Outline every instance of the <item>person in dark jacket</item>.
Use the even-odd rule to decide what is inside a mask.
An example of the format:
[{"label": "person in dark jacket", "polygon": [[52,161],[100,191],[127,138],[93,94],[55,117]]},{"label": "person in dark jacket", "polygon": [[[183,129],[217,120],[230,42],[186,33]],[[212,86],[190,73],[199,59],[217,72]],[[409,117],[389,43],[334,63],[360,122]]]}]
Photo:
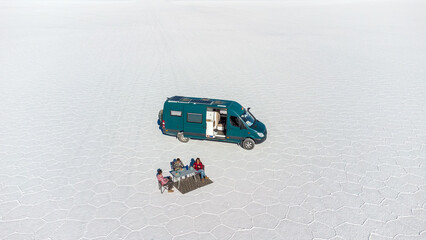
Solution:
[{"label": "person in dark jacket", "polygon": [[179,158],[177,158],[173,165],[173,167],[175,171],[181,170],[185,167],[184,166],[182,162]]},{"label": "person in dark jacket", "polygon": [[205,173],[204,166],[201,161],[200,158],[197,158],[193,166],[194,169],[199,173],[203,183],[205,178],[209,179],[205,175]]}]

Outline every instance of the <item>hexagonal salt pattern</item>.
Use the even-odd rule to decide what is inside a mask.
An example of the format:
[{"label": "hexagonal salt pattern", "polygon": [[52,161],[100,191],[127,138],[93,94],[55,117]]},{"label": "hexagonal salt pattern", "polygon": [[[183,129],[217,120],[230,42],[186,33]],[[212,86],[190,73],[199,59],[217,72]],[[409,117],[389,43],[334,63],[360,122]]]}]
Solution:
[{"label": "hexagonal salt pattern", "polygon": [[[138,1],[23,1],[0,1],[1,31],[0,73],[0,239],[97,239],[357,239],[426,239],[426,136],[425,81],[426,44],[424,22],[425,5],[419,1],[377,2],[356,0],[338,1],[181,1],[148,0]],[[186,145],[160,133],[156,116],[167,96],[180,95],[233,99],[248,107],[268,128],[268,140],[249,152],[233,144],[191,140]],[[192,157],[200,157],[206,166],[206,172],[214,183],[183,195],[178,192],[160,194],[155,177],[156,169],[161,167],[168,176],[169,162],[178,156],[187,164]]]}]

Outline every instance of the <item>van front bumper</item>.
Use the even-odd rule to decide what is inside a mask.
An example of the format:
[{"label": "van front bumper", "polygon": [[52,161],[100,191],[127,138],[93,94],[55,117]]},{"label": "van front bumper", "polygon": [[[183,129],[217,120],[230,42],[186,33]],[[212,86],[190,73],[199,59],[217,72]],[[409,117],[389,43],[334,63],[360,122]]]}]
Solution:
[{"label": "van front bumper", "polygon": [[258,139],[254,139],[255,143],[258,144],[263,143],[267,138],[267,132],[265,129],[264,136],[265,137]]}]

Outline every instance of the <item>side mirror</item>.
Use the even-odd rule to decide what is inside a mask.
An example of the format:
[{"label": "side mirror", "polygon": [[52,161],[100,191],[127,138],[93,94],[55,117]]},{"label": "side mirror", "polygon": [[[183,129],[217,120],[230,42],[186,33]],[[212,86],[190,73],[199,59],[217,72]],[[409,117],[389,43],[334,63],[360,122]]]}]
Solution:
[{"label": "side mirror", "polygon": [[256,121],[257,121],[256,117],[250,112],[250,108],[251,107],[247,108],[247,110],[251,115],[254,119]]}]

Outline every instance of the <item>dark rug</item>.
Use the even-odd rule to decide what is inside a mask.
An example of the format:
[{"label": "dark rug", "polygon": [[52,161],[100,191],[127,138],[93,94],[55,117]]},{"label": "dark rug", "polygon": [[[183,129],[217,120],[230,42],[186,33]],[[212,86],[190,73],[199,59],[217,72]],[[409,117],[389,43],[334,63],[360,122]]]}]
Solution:
[{"label": "dark rug", "polygon": [[200,175],[197,175],[193,177],[188,177],[180,181],[180,187],[178,188],[178,182],[175,182],[174,184],[174,188],[178,189],[183,195],[189,192],[212,183],[211,179],[204,179],[204,182],[202,182],[199,176]]}]

